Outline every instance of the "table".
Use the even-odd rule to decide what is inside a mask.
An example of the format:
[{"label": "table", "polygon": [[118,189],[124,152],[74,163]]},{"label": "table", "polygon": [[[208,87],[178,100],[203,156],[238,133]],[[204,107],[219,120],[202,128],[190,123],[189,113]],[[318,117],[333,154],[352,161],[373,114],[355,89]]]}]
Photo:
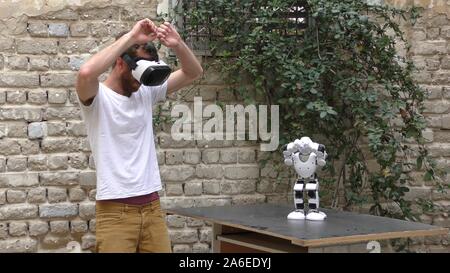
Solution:
[{"label": "table", "polygon": [[416,222],[412,222],[389,218],[334,210],[322,209],[328,216],[326,220],[318,222],[303,220],[289,220],[285,217],[293,210],[292,206],[271,204],[261,204],[226,206],[182,208],[165,209],[165,213],[184,216],[211,222],[213,227],[212,250],[216,252],[226,253],[247,252],[255,253],[262,252],[316,252],[313,250],[321,247],[333,245],[345,245],[378,240],[444,235],[448,234],[448,229]]}]

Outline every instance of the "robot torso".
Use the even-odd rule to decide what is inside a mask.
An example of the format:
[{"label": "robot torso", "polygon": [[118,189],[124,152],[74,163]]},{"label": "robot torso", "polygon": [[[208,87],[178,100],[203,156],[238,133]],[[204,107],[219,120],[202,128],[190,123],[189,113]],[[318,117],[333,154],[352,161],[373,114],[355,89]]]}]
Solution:
[{"label": "robot torso", "polygon": [[317,165],[316,166],[316,161],[317,155],[313,152],[311,153],[306,161],[302,161],[300,158],[300,153],[298,152],[293,155],[293,158],[295,170],[300,177],[304,178],[308,178],[312,176],[316,171]]}]

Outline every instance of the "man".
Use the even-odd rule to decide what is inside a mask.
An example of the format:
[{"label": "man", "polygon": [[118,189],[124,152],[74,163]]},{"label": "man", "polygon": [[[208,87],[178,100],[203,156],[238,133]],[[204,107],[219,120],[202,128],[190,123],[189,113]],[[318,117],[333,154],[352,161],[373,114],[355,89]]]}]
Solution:
[{"label": "man", "polygon": [[[166,95],[190,84],[202,75],[203,69],[191,51],[182,40],[173,26],[167,22],[157,27],[150,19],[143,19],[135,24],[131,31],[118,38],[115,42],[90,58],[79,70],[76,87],[84,119],[86,123],[89,140],[96,165],[97,175],[96,230],[96,252],[171,252],[170,241],[164,215],[160,207],[158,191],[162,189],[154,142],[152,120],[152,106],[165,99]],[[166,82],[159,86],[145,86],[133,78],[130,67],[121,57],[123,53],[153,61],[156,50],[149,50],[151,42],[157,38],[162,44],[175,52],[181,64],[181,68],[171,74]],[[112,67],[112,71],[104,82],[99,83],[98,77]]]}]

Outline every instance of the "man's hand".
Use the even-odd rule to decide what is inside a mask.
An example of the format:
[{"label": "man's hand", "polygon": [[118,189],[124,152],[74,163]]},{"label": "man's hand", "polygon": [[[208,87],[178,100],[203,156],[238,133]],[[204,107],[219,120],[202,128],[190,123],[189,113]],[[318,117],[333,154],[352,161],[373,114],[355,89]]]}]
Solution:
[{"label": "man's hand", "polygon": [[160,25],[157,29],[157,37],[163,45],[169,48],[175,48],[179,46],[181,42],[181,38],[179,34],[175,29],[169,22],[165,22],[165,23]]},{"label": "man's hand", "polygon": [[156,25],[149,19],[147,18],[137,22],[129,33],[136,44],[145,44],[148,42],[155,40],[157,37],[157,29]]},{"label": "man's hand", "polygon": [[181,64],[181,68],[170,75],[167,86],[167,93],[171,93],[184,87],[190,84],[197,79],[203,74],[203,70],[199,62],[196,57],[186,44],[182,40],[179,34],[176,30],[175,27],[168,22],[163,23],[157,29],[157,37],[164,46],[173,50]]}]

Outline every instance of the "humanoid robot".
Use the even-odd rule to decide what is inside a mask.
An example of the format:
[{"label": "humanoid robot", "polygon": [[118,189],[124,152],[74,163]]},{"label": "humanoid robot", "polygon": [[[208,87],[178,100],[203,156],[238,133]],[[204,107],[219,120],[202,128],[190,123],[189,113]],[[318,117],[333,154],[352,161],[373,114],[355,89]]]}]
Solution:
[{"label": "humanoid robot", "polygon": [[[327,215],[323,212],[319,211],[319,182],[317,178],[316,171],[317,166],[325,166],[327,154],[324,145],[313,142],[309,137],[302,137],[300,140],[298,139],[284,146],[283,149],[284,163],[289,166],[293,166],[298,176],[297,180],[294,187],[294,195],[295,211],[291,212],[287,217],[288,219],[299,220],[308,219],[306,220],[320,221],[324,220]],[[305,216],[304,199],[303,195],[306,190],[308,198],[308,211]]]}]

